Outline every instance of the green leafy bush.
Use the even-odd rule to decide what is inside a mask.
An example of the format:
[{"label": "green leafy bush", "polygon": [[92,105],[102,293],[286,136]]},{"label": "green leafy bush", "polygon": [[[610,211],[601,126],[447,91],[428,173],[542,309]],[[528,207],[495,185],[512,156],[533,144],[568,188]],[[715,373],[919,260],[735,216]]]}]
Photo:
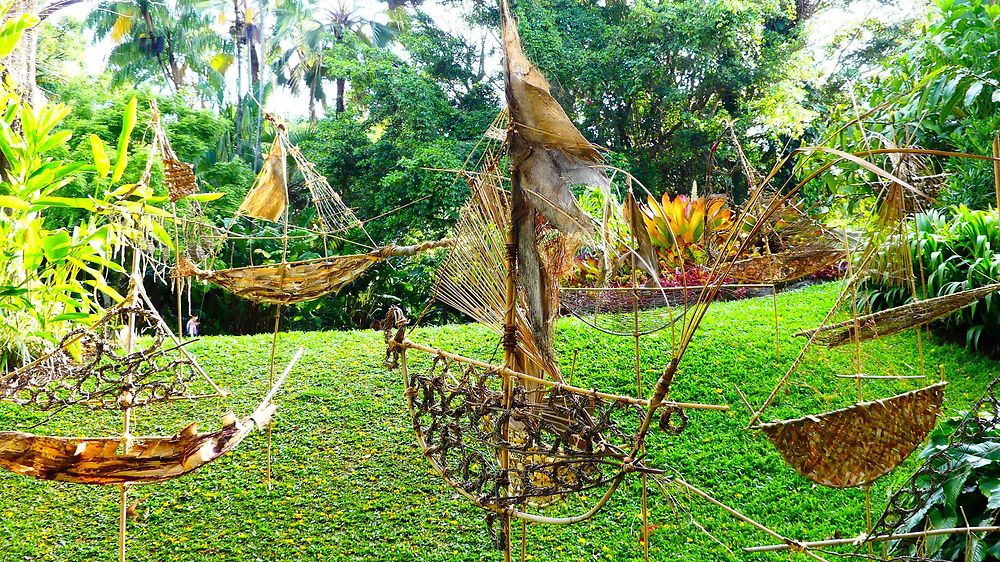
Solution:
[{"label": "green leafy bush", "polygon": [[[963,205],[946,210],[933,209],[914,217],[916,234],[912,223],[906,227],[909,234],[904,242],[897,236],[889,240],[878,258],[883,264],[888,261],[890,255],[898,254],[899,245],[908,243],[917,282],[917,292],[920,299],[941,296],[998,282],[1000,278],[1000,218],[995,210],[986,211],[972,210]],[[952,332],[964,333],[966,344],[973,349],[995,348],[1000,334],[1000,296],[993,293],[982,300],[943,319],[939,325]],[[910,286],[892,278],[889,267],[879,266],[864,296],[865,304],[876,310],[899,306],[912,300],[912,290]]]},{"label": "green leafy bush", "polygon": [[[923,474],[915,482],[917,491],[927,494],[928,502],[904,523],[899,532],[921,531],[927,528],[946,528],[995,525],[996,511],[1000,506],[1000,433],[993,418],[980,416],[973,419],[954,417],[942,421],[932,433],[928,444],[919,457],[922,461],[929,459],[934,470],[945,475],[942,481]],[[1000,540],[995,533],[957,533],[927,537],[919,542],[903,541],[894,544],[893,550],[895,554],[950,560],[980,561],[1000,558]],[[963,421],[980,427],[966,427],[964,433],[978,436],[972,440],[964,439],[959,443],[948,442]]]}]

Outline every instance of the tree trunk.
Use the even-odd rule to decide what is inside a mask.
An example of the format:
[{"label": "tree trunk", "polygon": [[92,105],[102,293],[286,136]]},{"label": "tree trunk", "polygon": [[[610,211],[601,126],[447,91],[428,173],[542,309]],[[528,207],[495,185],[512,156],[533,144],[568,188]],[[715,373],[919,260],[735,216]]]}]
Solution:
[{"label": "tree trunk", "polygon": [[346,83],[346,78],[336,78],[336,113],[340,114],[345,111],[345,103],[344,99]]},{"label": "tree trunk", "polygon": [[[4,67],[6,75],[16,84],[17,91],[22,97],[33,105],[37,105],[40,100],[40,93],[36,85],[36,70],[35,61],[36,57],[38,28],[35,26],[24,31],[22,38],[11,54],[0,62]],[[8,19],[15,18],[27,13],[37,13],[38,9],[37,0],[15,0],[8,14]]]}]

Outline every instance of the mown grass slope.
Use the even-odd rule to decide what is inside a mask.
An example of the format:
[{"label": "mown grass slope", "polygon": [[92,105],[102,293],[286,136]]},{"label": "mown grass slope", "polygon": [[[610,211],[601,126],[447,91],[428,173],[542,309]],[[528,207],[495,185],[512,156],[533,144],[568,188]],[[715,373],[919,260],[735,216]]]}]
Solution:
[{"label": "mown grass slope", "polygon": [[[275,477],[271,491],[263,485],[265,435],[253,435],[236,451],[188,477],[131,490],[141,518],[129,526],[130,561],[197,560],[499,560],[490,546],[481,513],[460,499],[431,473],[414,443],[398,373],[383,370],[381,333],[359,331],[282,334],[276,353],[281,364],[301,345],[307,352],[278,398],[280,409],[274,429]],[[672,389],[675,400],[730,404],[730,413],[694,412],[687,430],[675,437],[654,430],[649,447],[652,464],[665,467],[780,533],[804,539],[856,534],[864,529],[864,493],[819,488],[794,473],[761,435],[743,430],[750,416],[734,388],[737,384],[755,405],[762,402],[804,343],[790,334],[818,323],[833,300],[840,285],[831,284],[778,295],[781,353],[776,356],[770,298],[716,304],[694,340]],[[0,560],[110,560],[117,550],[117,489],[38,482],[3,472],[0,481]],[[217,381],[235,393],[231,399],[177,404],[136,413],[137,434],[173,433],[195,419],[211,430],[226,409],[246,415],[267,390],[270,337],[208,337],[190,346]],[[667,498],[651,491],[652,525],[651,554],[653,560],[787,560],[796,554],[753,558],[739,549],[774,541],[702,501],[680,492]],[[528,556],[534,560],[641,560],[638,484],[633,479],[590,521],[567,527],[528,526]],[[629,394],[635,390],[631,339],[600,335],[574,319],[560,322],[558,341],[567,373],[576,349],[575,384]],[[853,371],[849,353],[812,353],[764,419],[821,412],[851,403],[858,396],[853,382],[833,375]],[[923,337],[924,363],[933,381],[942,367],[950,383],[945,404],[950,413],[969,406],[1000,371],[996,362]],[[873,374],[912,374],[920,370],[916,335],[909,333],[865,346],[862,371]],[[417,329],[413,339],[483,358],[500,357],[495,337],[476,325]],[[121,430],[117,415],[66,411],[33,431],[50,434],[83,435],[115,434]],[[650,386],[670,355],[670,330],[646,338],[641,347],[643,377]],[[10,405],[1,405],[0,429],[22,428],[44,420],[46,416]],[[929,383],[921,380],[866,382],[865,397],[884,397]],[[876,516],[888,490],[905,478],[908,465],[872,488]],[[597,498],[581,496],[560,509],[579,509]],[[715,538],[692,525],[693,518]]]}]

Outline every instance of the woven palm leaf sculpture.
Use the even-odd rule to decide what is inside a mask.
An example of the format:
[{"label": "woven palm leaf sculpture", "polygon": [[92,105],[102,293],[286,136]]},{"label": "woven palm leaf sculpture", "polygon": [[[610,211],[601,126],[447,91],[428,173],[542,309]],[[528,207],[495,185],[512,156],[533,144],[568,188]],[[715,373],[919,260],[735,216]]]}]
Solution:
[{"label": "woven palm leaf sculpture", "polygon": [[1000,289],[1000,284],[991,284],[978,288],[965,290],[929,299],[916,301],[902,306],[884,310],[835,324],[797,333],[796,336],[809,337],[817,343],[831,347],[839,346],[857,340],[863,341],[891,335],[937,320],[964,308],[972,305]]},{"label": "woven palm leaf sculpture", "polygon": [[800,474],[821,485],[837,488],[864,486],[894,469],[916,449],[934,427],[942,404],[945,383],[938,384],[889,398],[856,404],[841,410],[758,426],[787,461]]},{"label": "woven palm leaf sculpture", "polygon": [[[208,267],[199,266],[191,256],[178,257],[175,274],[181,278],[194,277],[223,287],[238,296],[255,302],[285,305],[309,301],[338,291],[362,275],[372,266],[390,257],[407,256],[449,245],[451,240],[432,241],[408,246],[389,245],[373,249],[369,252],[290,261],[285,258],[288,249],[289,195],[287,159],[291,158],[302,179],[318,217],[315,230],[309,232],[317,237],[335,236],[355,228],[363,231],[362,223],[326,180],[289,140],[284,125],[269,117],[275,125],[276,135],[252,188],[238,209],[239,214],[285,225],[285,233],[282,237],[281,262],[239,267],[214,268],[210,258]],[[213,226],[207,236],[214,238],[254,238],[237,236]]]}]

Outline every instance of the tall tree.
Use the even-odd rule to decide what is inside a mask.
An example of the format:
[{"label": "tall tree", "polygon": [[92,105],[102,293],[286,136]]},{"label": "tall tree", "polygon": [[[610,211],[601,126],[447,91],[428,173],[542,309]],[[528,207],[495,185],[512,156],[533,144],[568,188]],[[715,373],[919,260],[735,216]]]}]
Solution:
[{"label": "tall tree", "polygon": [[206,4],[193,0],[183,0],[167,3],[144,0],[104,0],[97,4],[85,20],[85,25],[94,31],[96,40],[111,39],[115,44],[109,56],[109,67],[116,82],[136,84],[149,81],[160,81],[178,91],[190,86],[203,98],[218,100],[224,84],[223,68],[215,56],[223,51],[224,38],[213,30],[213,16],[204,8]]},{"label": "tall tree", "polygon": [[330,7],[328,3],[316,0],[285,0],[277,9],[276,37],[289,45],[282,53],[275,66],[279,84],[286,85],[296,94],[306,87],[311,122],[316,121],[316,102],[327,103],[323,80],[333,80],[335,84],[335,112],[342,113],[346,110],[347,63],[358,59],[360,45],[386,47],[406,25],[407,17],[401,5],[387,11],[389,22],[385,24],[361,15],[357,3],[340,0]]}]

